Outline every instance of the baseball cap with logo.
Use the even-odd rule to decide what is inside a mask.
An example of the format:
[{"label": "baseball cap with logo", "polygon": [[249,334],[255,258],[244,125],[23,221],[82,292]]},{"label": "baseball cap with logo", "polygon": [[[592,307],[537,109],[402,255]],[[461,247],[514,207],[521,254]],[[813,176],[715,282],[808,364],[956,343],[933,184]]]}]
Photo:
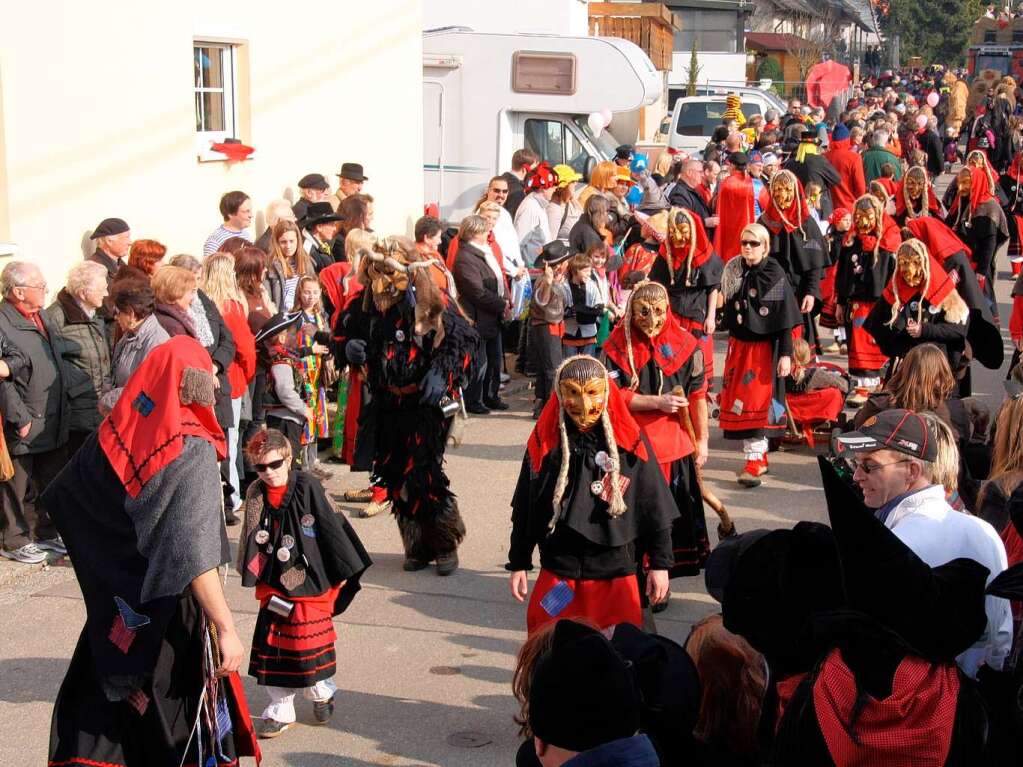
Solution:
[{"label": "baseball cap with logo", "polygon": [[885,410],[867,419],[858,430],[843,434],[836,439],[837,451],[840,455],[846,452],[868,452],[885,449],[896,451],[924,461],[930,462],[935,460],[937,453],[935,436],[924,418],[913,411],[904,409]]}]

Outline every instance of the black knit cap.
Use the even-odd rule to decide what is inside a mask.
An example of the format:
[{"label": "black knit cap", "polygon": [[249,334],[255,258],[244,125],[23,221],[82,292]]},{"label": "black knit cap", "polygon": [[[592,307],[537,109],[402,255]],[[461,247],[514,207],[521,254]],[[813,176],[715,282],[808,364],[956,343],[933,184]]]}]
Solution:
[{"label": "black knit cap", "polygon": [[554,626],[551,650],[539,660],[534,671],[529,698],[529,725],[535,736],[548,744],[572,751],[582,752],[603,744],[634,735],[640,726],[640,700],[631,671],[603,634],[589,627],[571,620],[561,620]]}]

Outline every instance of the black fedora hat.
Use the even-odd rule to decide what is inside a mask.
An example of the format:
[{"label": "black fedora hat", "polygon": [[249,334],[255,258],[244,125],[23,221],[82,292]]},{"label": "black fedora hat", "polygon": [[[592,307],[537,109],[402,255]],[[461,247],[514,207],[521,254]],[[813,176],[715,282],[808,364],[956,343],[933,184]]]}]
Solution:
[{"label": "black fedora hat", "polygon": [[362,182],[368,180],[368,177],[364,175],[364,170],[362,165],[357,163],[343,163],[340,171],[337,175],[341,178],[345,178],[354,181]]},{"label": "black fedora hat", "polygon": [[315,202],[309,204],[306,210],[306,214],[298,223],[301,228],[306,229],[321,223],[343,220],[343,217],[335,213],[329,202]]}]

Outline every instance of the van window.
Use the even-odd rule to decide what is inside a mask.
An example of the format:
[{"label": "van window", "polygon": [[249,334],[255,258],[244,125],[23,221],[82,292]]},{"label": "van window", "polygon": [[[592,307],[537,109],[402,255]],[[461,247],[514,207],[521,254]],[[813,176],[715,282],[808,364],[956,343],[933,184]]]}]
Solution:
[{"label": "van window", "polygon": [[535,119],[526,119],[524,128],[525,146],[535,152],[542,160],[547,162],[552,166],[559,164],[569,164],[579,172],[583,172],[586,162],[586,152],[570,129],[562,121]]},{"label": "van window", "polygon": [[[694,136],[710,136],[717,127],[721,125],[726,108],[724,101],[693,101],[681,103],[676,129],[677,135]],[[742,103],[742,111],[747,118],[761,113],[760,106],[754,103]]]}]

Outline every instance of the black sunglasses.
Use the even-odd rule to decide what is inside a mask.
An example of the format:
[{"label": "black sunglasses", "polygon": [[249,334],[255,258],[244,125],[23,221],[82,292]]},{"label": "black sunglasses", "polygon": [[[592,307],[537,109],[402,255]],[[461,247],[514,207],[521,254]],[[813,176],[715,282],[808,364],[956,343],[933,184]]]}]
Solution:
[{"label": "black sunglasses", "polygon": [[506,188],[502,189],[496,188],[492,188],[491,191],[496,194],[508,194],[510,189]]},{"label": "black sunglasses", "polygon": [[741,243],[742,246],[755,247],[759,247],[762,243],[758,241],[742,240]]},{"label": "black sunglasses", "polygon": [[267,463],[255,463],[253,466],[257,473],[262,473],[268,470],[277,470],[284,464],[286,459],[281,458]]}]

